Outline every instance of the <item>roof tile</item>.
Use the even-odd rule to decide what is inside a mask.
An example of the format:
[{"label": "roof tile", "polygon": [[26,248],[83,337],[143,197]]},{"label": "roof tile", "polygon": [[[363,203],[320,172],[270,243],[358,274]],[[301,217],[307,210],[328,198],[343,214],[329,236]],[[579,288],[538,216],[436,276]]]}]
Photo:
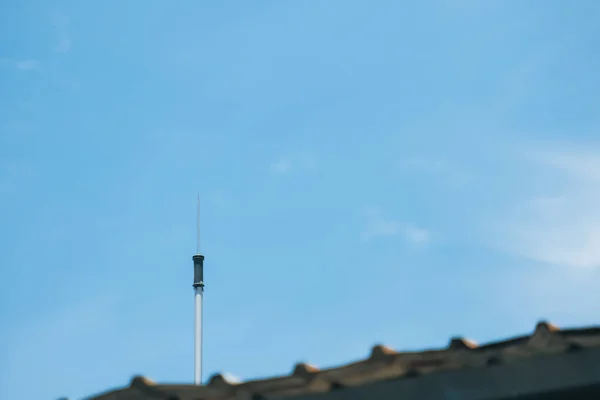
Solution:
[{"label": "roof tile", "polygon": [[165,399],[196,400],[210,399],[229,400],[255,400],[261,398],[285,397],[290,395],[328,392],[339,388],[360,386],[370,383],[395,379],[407,379],[434,373],[465,368],[491,368],[544,354],[560,354],[584,351],[589,348],[600,348],[600,327],[561,330],[547,321],[539,322],[532,334],[486,344],[479,346],[474,342],[464,338],[453,338],[446,348],[419,352],[398,352],[382,345],[374,345],[368,358],[334,368],[320,369],[305,363],[296,364],[291,374],[272,378],[240,382],[226,374],[215,374],[206,386],[182,385],[158,385],[146,378],[137,376],[133,378],[128,388],[110,392],[91,398],[95,400]]},{"label": "roof tile", "polygon": [[226,373],[219,373],[214,375],[209,379],[208,386],[217,387],[229,388],[239,384],[242,382],[238,378],[230,374]]},{"label": "roof tile", "polygon": [[393,355],[397,354],[397,352],[390,348],[383,345],[376,345],[372,347],[371,352],[369,357],[369,361],[376,362],[381,361],[385,361],[390,360]]},{"label": "roof tile", "polygon": [[312,378],[313,375],[319,371],[320,370],[316,367],[312,365],[304,363],[297,363],[294,368],[292,375],[294,376],[301,377],[307,379]]},{"label": "roof tile", "polygon": [[471,340],[460,337],[454,337],[456,338],[452,338],[448,346],[449,351],[450,350],[469,350],[478,347],[477,343]]}]

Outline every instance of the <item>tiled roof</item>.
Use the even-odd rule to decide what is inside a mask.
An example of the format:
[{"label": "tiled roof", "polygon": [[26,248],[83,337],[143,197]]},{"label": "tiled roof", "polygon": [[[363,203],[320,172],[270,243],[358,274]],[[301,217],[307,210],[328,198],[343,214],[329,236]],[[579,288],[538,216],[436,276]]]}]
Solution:
[{"label": "tiled roof", "polygon": [[589,349],[600,349],[600,327],[593,327],[562,330],[547,322],[539,322],[532,334],[501,341],[480,345],[464,338],[453,338],[446,348],[416,352],[397,352],[383,345],[374,346],[369,357],[350,364],[321,370],[316,367],[302,363],[296,365],[291,374],[272,378],[238,382],[223,374],[214,375],[205,386],[183,385],[165,385],[157,384],[143,377],[135,377],[127,388],[104,393],[89,400],[175,399],[186,400],[218,399],[222,400],[267,399],[303,396],[362,386],[390,380],[409,380],[451,371],[477,371],[502,366],[517,365],[521,361],[536,359],[543,356],[562,355],[573,353],[579,354]]}]

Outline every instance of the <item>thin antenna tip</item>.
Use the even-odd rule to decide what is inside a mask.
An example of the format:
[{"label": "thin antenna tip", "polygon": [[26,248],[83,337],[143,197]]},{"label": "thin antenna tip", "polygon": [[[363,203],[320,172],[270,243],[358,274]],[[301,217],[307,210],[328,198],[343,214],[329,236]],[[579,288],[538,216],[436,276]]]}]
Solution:
[{"label": "thin antenna tip", "polygon": [[197,244],[197,248],[196,250],[197,254],[200,254],[200,203],[199,192],[198,190],[197,207],[197,235],[196,242],[197,240],[196,246]]}]

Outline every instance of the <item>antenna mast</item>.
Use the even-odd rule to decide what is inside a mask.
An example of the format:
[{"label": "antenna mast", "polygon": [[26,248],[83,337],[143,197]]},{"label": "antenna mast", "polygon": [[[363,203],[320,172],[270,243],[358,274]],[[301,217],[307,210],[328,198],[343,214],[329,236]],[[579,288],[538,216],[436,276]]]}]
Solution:
[{"label": "antenna mast", "polygon": [[194,269],[194,281],[193,286],[195,294],[195,307],[194,311],[195,315],[194,344],[194,384],[201,385],[202,379],[202,333],[203,299],[204,286],[203,277],[203,266],[204,256],[200,254],[200,199],[198,193],[197,206],[197,249],[196,253],[193,257]]}]

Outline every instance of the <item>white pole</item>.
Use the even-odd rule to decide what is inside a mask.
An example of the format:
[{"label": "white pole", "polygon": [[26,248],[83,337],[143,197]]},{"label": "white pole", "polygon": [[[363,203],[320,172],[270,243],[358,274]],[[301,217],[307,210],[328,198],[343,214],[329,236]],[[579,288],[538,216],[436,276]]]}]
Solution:
[{"label": "white pole", "polygon": [[203,291],[203,287],[199,286],[195,288],[195,340],[194,363],[195,367],[194,372],[194,383],[197,385],[201,385],[202,377],[202,323]]}]

